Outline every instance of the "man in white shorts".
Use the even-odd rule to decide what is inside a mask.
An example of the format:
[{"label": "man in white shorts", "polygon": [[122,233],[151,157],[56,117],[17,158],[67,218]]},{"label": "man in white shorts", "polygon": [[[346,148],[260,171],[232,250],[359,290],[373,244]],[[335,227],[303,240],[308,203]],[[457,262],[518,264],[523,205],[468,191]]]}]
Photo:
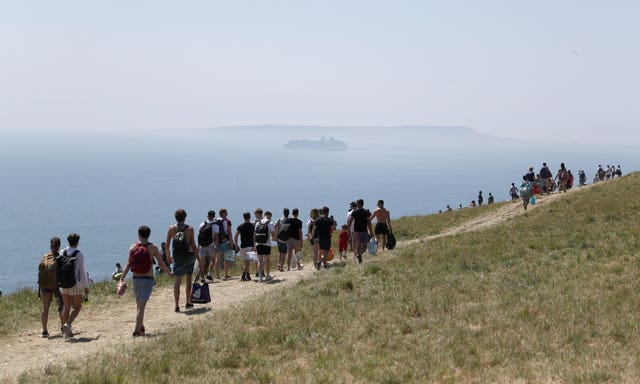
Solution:
[{"label": "man in white shorts", "polygon": [[[254,224],[250,222],[251,216],[249,212],[243,213],[244,222],[237,227],[234,237],[234,243],[239,250],[239,254],[242,258],[243,262],[243,271],[241,281],[251,281],[250,275],[249,266],[252,261],[249,257],[248,252],[255,252],[254,233]],[[238,243],[238,239],[240,236],[240,243]]]}]

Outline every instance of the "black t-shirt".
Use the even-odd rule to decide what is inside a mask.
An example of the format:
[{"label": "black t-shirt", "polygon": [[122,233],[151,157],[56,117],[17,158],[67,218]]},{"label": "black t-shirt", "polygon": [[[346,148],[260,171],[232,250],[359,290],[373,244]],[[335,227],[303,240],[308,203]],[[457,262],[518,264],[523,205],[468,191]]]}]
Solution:
[{"label": "black t-shirt", "polygon": [[354,232],[367,232],[367,222],[371,214],[367,209],[362,208],[358,208],[351,213],[351,216],[354,220]]},{"label": "black t-shirt", "polygon": [[254,244],[254,224],[250,222],[245,222],[237,227],[237,230],[240,234],[241,239],[240,244],[240,248],[252,247]]},{"label": "black t-shirt", "polygon": [[326,217],[322,217],[315,221],[316,233],[317,238],[322,238],[326,239],[331,237],[331,230],[334,224],[333,219]]},{"label": "black t-shirt", "polygon": [[296,240],[301,240],[300,237],[300,230],[302,229],[303,225],[302,221],[296,218],[288,218],[284,220],[284,222],[289,224],[289,227],[290,237]]}]

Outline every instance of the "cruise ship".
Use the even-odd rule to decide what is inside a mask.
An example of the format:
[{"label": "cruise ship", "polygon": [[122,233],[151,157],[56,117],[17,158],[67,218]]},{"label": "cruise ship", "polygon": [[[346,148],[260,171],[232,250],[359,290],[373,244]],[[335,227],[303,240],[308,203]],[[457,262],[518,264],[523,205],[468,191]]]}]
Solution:
[{"label": "cruise ship", "polygon": [[332,138],[326,139],[324,137],[318,140],[313,140],[301,139],[291,140],[283,147],[287,149],[300,150],[334,151],[347,151],[347,145],[344,141],[338,140]]}]

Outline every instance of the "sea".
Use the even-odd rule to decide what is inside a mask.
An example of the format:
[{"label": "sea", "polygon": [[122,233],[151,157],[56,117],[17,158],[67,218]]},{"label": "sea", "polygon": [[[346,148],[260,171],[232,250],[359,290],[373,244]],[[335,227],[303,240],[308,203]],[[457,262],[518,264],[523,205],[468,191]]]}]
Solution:
[{"label": "sea", "polygon": [[554,172],[563,161],[577,178],[578,170],[585,170],[590,183],[599,164],[620,164],[624,173],[640,169],[637,148],[537,143],[464,135],[440,145],[437,137],[399,129],[343,131],[335,130],[330,133],[348,144],[348,151],[310,151],[284,149],[287,140],[298,137],[317,138],[323,133],[265,126],[248,129],[241,127],[204,130],[190,129],[165,131],[118,133],[24,133],[18,131],[5,135],[0,145],[0,290],[6,295],[20,289],[36,287],[38,261],[48,250],[50,237],[61,237],[65,246],[67,234],[75,232],[80,235],[79,247],[86,256],[87,269],[94,280],[109,279],[116,262],[126,263],[128,247],[137,240],[137,228],[144,224],[152,228],[151,241],[158,244],[165,240],[168,227],[174,223],[174,213],[179,207],[188,211],[187,223],[196,226],[203,221],[209,209],[227,208],[234,227],[241,223],[242,213],[260,208],[272,211],[275,218],[281,217],[283,207],[299,208],[305,223],[311,208],[327,205],[338,224],[344,223],[349,202],[362,197],[366,206],[373,209],[378,199],[383,199],[393,219],[404,216],[434,214],[450,205],[455,209],[461,204],[467,207],[481,189],[486,200],[490,191],[497,201],[507,200],[511,182],[519,183],[529,166],[539,169],[546,161]]}]

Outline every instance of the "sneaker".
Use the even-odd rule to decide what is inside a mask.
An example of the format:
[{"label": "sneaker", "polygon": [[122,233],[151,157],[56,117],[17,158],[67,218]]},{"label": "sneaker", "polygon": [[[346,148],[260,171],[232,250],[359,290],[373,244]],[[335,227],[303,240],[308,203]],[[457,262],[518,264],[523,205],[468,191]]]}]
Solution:
[{"label": "sneaker", "polygon": [[260,283],[264,283],[264,280],[261,276],[258,281]]},{"label": "sneaker", "polygon": [[245,281],[252,281],[251,276],[250,278],[250,273],[247,272],[246,274]]},{"label": "sneaker", "polygon": [[207,274],[206,277],[207,280],[212,281],[213,281],[213,277],[212,274]]},{"label": "sneaker", "polygon": [[192,308],[195,306],[191,303],[187,303],[185,306],[185,308],[190,309],[188,308]]},{"label": "sneaker", "polygon": [[265,280],[266,281],[268,282],[273,280],[273,277],[269,274],[267,274]]},{"label": "sneaker", "polygon": [[65,336],[70,338],[74,337],[74,333],[73,333],[71,325],[67,323],[68,324],[64,324],[63,328],[63,332]]},{"label": "sneaker", "polygon": [[244,272],[241,277],[241,281],[246,281],[246,275]]},{"label": "sneaker", "polygon": [[42,338],[48,338],[50,336],[48,332],[49,331],[43,331],[41,335]]},{"label": "sneaker", "polygon": [[322,263],[318,262],[316,264],[316,269],[319,270],[321,269],[321,264]]},{"label": "sneaker", "polygon": [[361,255],[357,255],[358,263],[362,263],[362,257]]}]

